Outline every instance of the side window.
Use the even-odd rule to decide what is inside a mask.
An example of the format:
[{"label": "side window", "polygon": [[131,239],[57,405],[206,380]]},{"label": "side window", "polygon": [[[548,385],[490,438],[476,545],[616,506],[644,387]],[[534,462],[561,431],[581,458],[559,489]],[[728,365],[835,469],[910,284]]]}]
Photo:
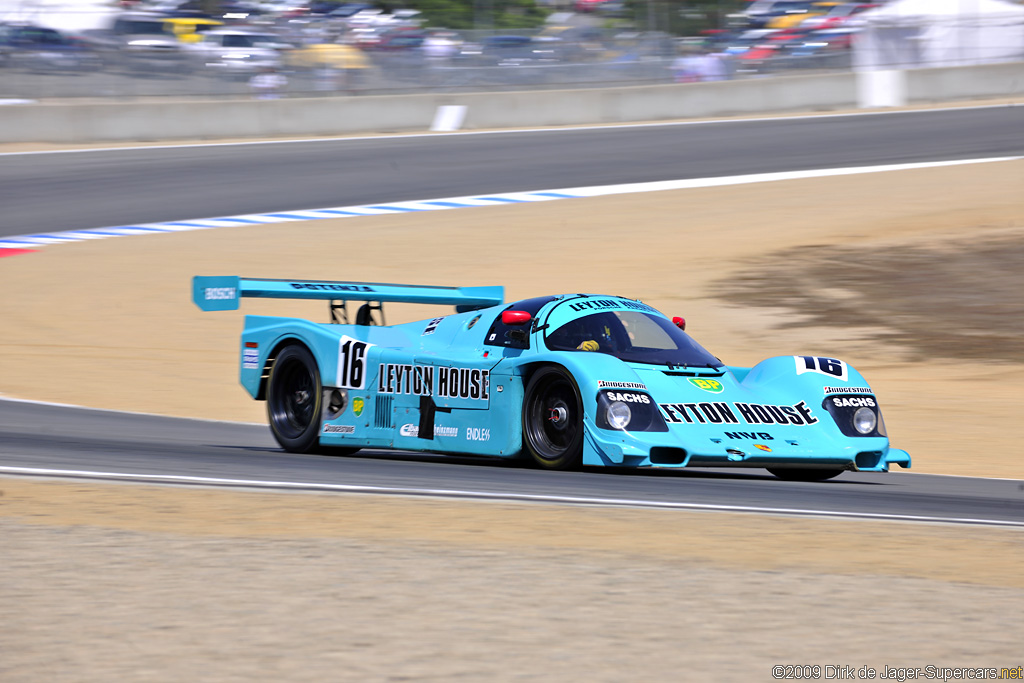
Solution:
[{"label": "side window", "polygon": [[[530,348],[529,340],[530,332],[533,327],[533,323],[511,326],[504,324],[499,313],[486,334],[484,342],[487,345],[507,348],[524,349]],[[532,299],[525,300],[508,305],[503,311],[508,310],[525,311],[535,318],[542,307],[557,297],[539,297]]]},{"label": "side window", "polygon": [[[503,324],[500,312],[487,332],[485,339],[485,345],[498,346],[508,348],[529,349],[529,332],[531,328],[530,324],[511,326]],[[509,305],[505,310],[521,310]]]}]

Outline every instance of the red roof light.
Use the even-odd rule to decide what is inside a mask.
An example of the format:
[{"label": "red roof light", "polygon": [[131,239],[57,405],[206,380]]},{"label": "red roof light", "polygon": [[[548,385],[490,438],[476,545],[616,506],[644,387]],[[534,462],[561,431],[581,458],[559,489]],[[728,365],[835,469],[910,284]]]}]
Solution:
[{"label": "red roof light", "polygon": [[510,310],[502,311],[502,323],[506,325],[521,325],[529,323],[532,319],[531,314],[525,311]]}]

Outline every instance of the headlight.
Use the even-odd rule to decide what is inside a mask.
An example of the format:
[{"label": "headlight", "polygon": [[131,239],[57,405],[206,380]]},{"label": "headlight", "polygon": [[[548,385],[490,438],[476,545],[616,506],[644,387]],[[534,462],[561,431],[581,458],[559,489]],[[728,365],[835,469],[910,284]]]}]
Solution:
[{"label": "headlight", "polygon": [[668,428],[652,398],[647,393],[633,390],[600,390],[597,396],[597,409],[594,414],[594,420],[597,427],[610,430],[636,432],[667,432]]},{"label": "headlight", "polygon": [[852,418],[854,427],[860,434],[869,434],[876,430],[877,420],[875,413],[872,409],[865,407],[860,407],[854,413]]},{"label": "headlight", "polygon": [[885,429],[878,403],[874,396],[870,394],[838,394],[827,396],[823,402],[823,407],[831,416],[839,429],[845,436],[859,437],[872,436],[870,437],[886,436]]},{"label": "headlight", "polygon": [[629,424],[633,413],[627,404],[619,401],[615,401],[610,403],[607,408],[606,415],[607,422],[613,429],[622,430]]}]

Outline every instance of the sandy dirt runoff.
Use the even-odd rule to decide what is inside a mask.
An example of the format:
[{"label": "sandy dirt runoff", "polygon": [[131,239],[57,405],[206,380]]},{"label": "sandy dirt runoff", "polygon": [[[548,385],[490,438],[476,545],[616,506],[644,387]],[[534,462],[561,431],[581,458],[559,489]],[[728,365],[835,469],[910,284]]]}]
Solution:
[{"label": "sandy dirt runoff", "polygon": [[[922,667],[1016,667],[1022,664],[1024,531],[691,513],[100,485],[0,478],[0,527],[4,576],[0,589],[0,681],[210,680],[376,680],[553,681],[772,680],[772,665],[847,666]],[[1024,478],[1018,429],[1024,386],[1021,346],[1024,236],[1024,161],[419,214],[256,226],[68,244],[0,260],[0,392],[8,396],[174,415],[263,422],[263,404],[252,402],[237,384],[237,340],[245,312],[327,317],[326,304],[246,300],[242,312],[202,313],[189,300],[193,274],[505,286],[507,299],[585,290],[633,296],[688,321],[688,331],[727,363],[746,366],[770,355],[829,355],[846,359],[864,374],[880,397],[893,444],[910,451],[919,472]],[[392,306],[388,322],[430,317],[437,309]]]}]

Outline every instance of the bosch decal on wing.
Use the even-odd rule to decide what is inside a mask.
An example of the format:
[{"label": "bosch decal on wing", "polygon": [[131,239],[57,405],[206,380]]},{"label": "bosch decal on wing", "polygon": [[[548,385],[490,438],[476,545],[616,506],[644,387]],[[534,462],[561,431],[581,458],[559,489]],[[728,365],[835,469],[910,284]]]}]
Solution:
[{"label": "bosch decal on wing", "polygon": [[205,288],[204,293],[205,299],[209,301],[216,300],[228,300],[236,298],[236,288],[230,287],[213,287],[209,288]]}]

